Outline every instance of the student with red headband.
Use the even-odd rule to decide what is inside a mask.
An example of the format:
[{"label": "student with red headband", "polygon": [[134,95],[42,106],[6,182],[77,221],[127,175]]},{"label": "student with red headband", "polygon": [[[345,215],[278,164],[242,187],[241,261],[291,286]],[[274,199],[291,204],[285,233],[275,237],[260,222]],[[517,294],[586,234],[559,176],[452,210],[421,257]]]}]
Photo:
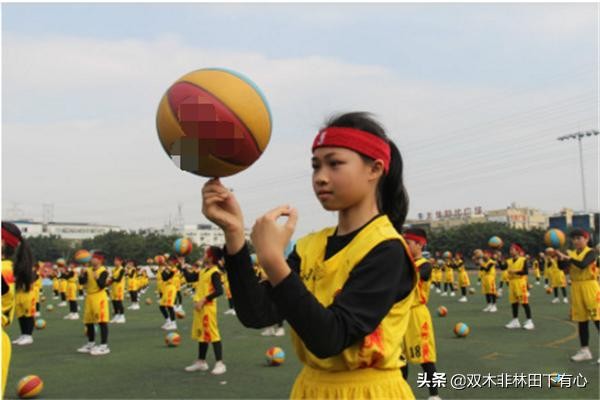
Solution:
[{"label": "student with red headband", "polygon": [[453,264],[455,269],[457,269],[458,273],[458,280],[459,286],[461,290],[461,298],[457,301],[462,302],[467,302],[468,300],[467,295],[467,291],[470,285],[470,279],[467,271],[466,270],[465,262],[462,258],[462,253],[456,252],[454,256]]},{"label": "student with red headband", "polygon": [[501,261],[503,268],[508,272],[509,286],[509,302],[511,305],[513,318],[505,327],[509,329],[522,328],[518,318],[518,307],[520,303],[523,307],[526,314],[526,322],[522,325],[525,330],[533,330],[535,327],[532,318],[531,309],[529,303],[527,275],[528,271],[529,263],[524,255],[524,248],[519,243],[512,243],[509,250],[511,258]]},{"label": "student with red headband", "polygon": [[[570,360],[577,362],[591,360],[592,356],[589,346],[589,336],[588,321],[592,320],[600,333],[600,286],[598,282],[599,272],[597,262],[597,254],[589,245],[590,236],[588,232],[579,228],[573,230],[570,235],[575,250],[569,250],[566,254],[557,250],[556,253],[560,259],[560,267],[570,274],[572,284],[571,289],[571,317],[573,321],[577,322],[581,348]],[[600,357],[597,362],[600,363]]]},{"label": "student with red headband", "polygon": [[[437,358],[436,351],[434,330],[431,315],[427,305],[429,298],[431,283],[432,266],[428,260],[422,256],[422,252],[427,243],[427,236],[425,230],[418,228],[409,228],[404,230],[403,236],[407,243],[417,268],[418,278],[416,295],[411,306],[408,326],[403,345],[403,355],[407,362],[414,364],[420,364],[427,377],[427,382],[432,382],[436,371],[435,363]],[[430,385],[428,389],[430,395],[429,400],[439,400],[438,391],[436,385]],[[408,379],[408,364],[401,368],[404,378]]]},{"label": "student with red headband", "polygon": [[[211,179],[203,187],[203,214],[224,230],[226,245],[225,265],[227,270],[239,320],[248,328],[265,328],[285,318],[292,329],[292,340],[297,354],[304,366],[291,391],[292,399],[327,398],[348,399],[371,398],[412,399],[414,395],[401,373],[401,345],[407,329],[410,308],[413,303],[417,278],[414,263],[407,245],[400,233],[408,210],[408,197],[403,184],[403,165],[401,155],[382,127],[370,114],[357,112],[340,115],[330,120],[317,135],[312,146],[313,189],[324,210],[338,212],[338,225],[309,234],[298,240],[287,261],[283,253],[294,231],[298,217],[297,210],[287,205],[275,208],[256,220],[250,237],[268,280],[259,284],[253,271],[249,249],[244,237],[244,217],[234,194],[217,179]],[[288,217],[284,225],[277,223],[279,217]]]},{"label": "student with red headband", "polygon": [[[79,279],[81,284],[85,285],[86,296],[84,306],[84,314],[83,321],[85,325],[88,338],[88,343],[76,351],[83,353],[88,353],[92,355],[105,355],[111,352],[107,344],[108,338],[109,300],[106,288],[109,276],[109,272],[104,265],[105,255],[102,251],[95,251],[92,255],[90,266],[83,271]],[[101,345],[95,346],[95,329],[94,324],[98,324],[101,337]]]},{"label": "student with red headband", "polygon": [[2,396],[5,392],[6,378],[7,378],[11,354],[11,342],[5,330],[11,323],[14,315],[16,302],[15,295],[16,290],[29,291],[32,285],[33,277],[33,260],[30,248],[27,241],[22,237],[21,232],[17,226],[12,223],[2,221],[1,226],[2,290]]}]

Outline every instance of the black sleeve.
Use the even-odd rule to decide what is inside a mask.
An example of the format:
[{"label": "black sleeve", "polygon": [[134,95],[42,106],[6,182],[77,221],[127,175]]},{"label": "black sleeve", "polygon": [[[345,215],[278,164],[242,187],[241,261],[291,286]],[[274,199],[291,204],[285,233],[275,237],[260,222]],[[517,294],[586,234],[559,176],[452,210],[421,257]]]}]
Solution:
[{"label": "black sleeve", "polygon": [[427,281],[430,279],[432,271],[432,267],[431,263],[427,262],[426,262],[419,267],[419,275],[421,280],[423,281]]},{"label": "black sleeve", "polygon": [[[243,325],[250,328],[261,328],[273,325],[279,322],[283,319],[268,294],[268,282],[259,282],[255,274],[252,264],[247,243],[237,254],[229,255],[225,250],[225,265],[227,272],[232,296],[236,305],[236,313],[238,318]],[[299,270],[300,262],[299,258],[294,250],[287,259],[287,263],[292,270],[297,273]]]},{"label": "black sleeve", "polygon": [[498,265],[499,269],[503,271],[507,269],[508,267],[508,265],[505,260],[502,260],[497,262],[497,267]]},{"label": "black sleeve", "polygon": [[210,301],[218,297],[223,294],[223,290],[220,273],[218,272],[214,272],[211,276],[211,280],[213,287],[216,290],[211,294],[205,297],[206,301]]},{"label": "black sleeve", "polygon": [[186,269],[184,269],[183,272],[186,282],[197,282],[199,278],[199,273],[197,272],[193,272],[189,271]]},{"label": "black sleeve", "polygon": [[72,270],[68,272],[67,272],[65,276],[66,279],[69,279],[73,277],[74,275],[74,271]]},{"label": "black sleeve", "polygon": [[596,255],[594,251],[590,251],[582,261],[577,261],[572,259],[570,260],[570,264],[574,264],[577,268],[584,269],[591,264],[596,261]]},{"label": "black sleeve", "polygon": [[528,261],[526,260],[523,265],[523,268],[519,271],[515,273],[518,275],[524,276],[528,274],[528,269],[530,265],[530,261]]},{"label": "black sleeve", "polygon": [[79,283],[82,284],[82,285],[87,283],[88,275],[86,270],[82,270],[84,271],[79,275]]},{"label": "black sleeve", "polygon": [[272,297],[281,314],[291,325],[310,351],[319,358],[326,358],[336,355],[374,331],[395,303],[403,299],[411,293],[415,279],[414,271],[409,258],[400,242],[395,240],[391,240],[382,243],[371,250],[364,259],[355,266],[343,287],[330,306],[324,307],[308,290],[297,273],[292,273],[271,290]]},{"label": "black sleeve", "polygon": [[109,275],[107,271],[105,271],[100,274],[100,276],[96,279],[97,285],[98,285],[100,289],[104,289],[106,286],[106,282],[108,278],[108,274]]},{"label": "black sleeve", "polygon": [[161,274],[162,277],[164,281],[166,281],[170,279],[174,274],[171,270],[163,270]]},{"label": "black sleeve", "polygon": [[557,264],[558,264],[559,269],[560,269],[563,271],[568,271],[568,270],[570,266],[571,262],[568,258],[567,260],[558,260]]}]

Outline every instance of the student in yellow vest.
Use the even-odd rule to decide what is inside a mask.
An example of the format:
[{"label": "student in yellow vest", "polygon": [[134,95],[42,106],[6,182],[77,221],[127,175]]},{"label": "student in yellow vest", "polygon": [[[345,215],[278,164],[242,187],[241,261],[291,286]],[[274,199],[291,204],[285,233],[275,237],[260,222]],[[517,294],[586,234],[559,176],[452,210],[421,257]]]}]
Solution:
[{"label": "student in yellow vest", "polygon": [[21,232],[17,226],[12,223],[2,221],[1,226],[2,288],[2,297],[1,301],[2,309],[2,391],[0,394],[0,398],[4,398],[6,384],[12,350],[10,338],[5,330],[11,324],[15,310],[16,302],[16,290],[28,291],[32,281],[32,270],[33,260],[30,248],[28,243],[22,236]]},{"label": "student in yellow vest", "polygon": [[[432,382],[436,371],[435,363],[437,358],[436,353],[435,338],[433,324],[430,312],[427,306],[430,295],[432,266],[428,260],[422,256],[422,252],[427,243],[427,236],[424,230],[419,228],[404,229],[403,235],[414,259],[418,274],[417,290],[410,311],[408,326],[403,345],[403,355],[407,362],[414,364],[420,364],[425,374],[428,382]],[[437,387],[430,384],[428,388],[430,396],[428,400],[440,400]],[[408,364],[401,368],[405,380],[408,378]]]},{"label": "student in yellow vest", "polygon": [[63,318],[69,320],[79,320],[77,299],[79,282],[79,275],[77,271],[77,262],[71,261],[66,268],[65,274],[65,278],[67,282],[66,295],[66,299],[68,302],[70,312]]},{"label": "student in yellow vest", "polygon": [[[600,286],[598,282],[599,275],[596,252],[589,245],[590,236],[587,231],[577,228],[572,231],[570,235],[574,250],[569,250],[567,254],[557,251],[561,268],[568,272],[571,278],[571,319],[578,323],[578,329],[581,348],[570,360],[577,362],[591,360],[592,356],[589,346],[589,336],[588,321],[592,320],[600,333]],[[597,362],[600,363],[600,357]]]},{"label": "student in yellow vest", "polygon": [[216,362],[211,374],[220,375],[226,372],[226,367],[223,362],[222,345],[217,319],[217,298],[223,294],[223,289],[221,279],[221,273],[219,267],[219,263],[223,256],[222,250],[215,246],[211,246],[205,251],[203,267],[199,274],[196,286],[196,292],[193,299],[194,303],[194,315],[191,335],[192,339],[198,341],[198,359],[191,365],[184,369],[189,372],[209,370],[209,366],[206,360],[209,344],[212,343]]},{"label": "student in yellow vest", "polygon": [[176,272],[176,267],[170,262],[162,266],[161,279],[162,277],[162,295],[159,304],[159,310],[165,319],[165,323],[160,327],[165,330],[177,330],[176,316],[175,314],[174,307],[176,295],[176,283],[174,279]]},{"label": "student in yellow vest", "polygon": [[114,265],[109,281],[111,291],[110,294],[114,312],[114,318],[109,322],[121,324],[127,322],[124,313],[124,304],[123,304],[125,293],[125,268],[123,265],[123,259],[117,255],[113,261]]},{"label": "student in yellow vest", "polygon": [[533,330],[535,327],[532,318],[531,309],[529,303],[527,276],[529,266],[527,260],[523,255],[524,251],[523,247],[518,243],[512,243],[509,249],[510,255],[509,259],[500,261],[507,272],[509,280],[509,302],[511,305],[513,318],[505,327],[509,329],[522,328],[518,318],[518,309],[520,303],[523,307],[526,314],[526,321],[522,327],[527,330]]},{"label": "student in yellow vest", "polygon": [[35,318],[37,299],[37,289],[35,286],[35,282],[37,278],[37,274],[35,271],[35,264],[30,267],[31,271],[31,280],[29,283],[28,287],[22,286],[16,288],[16,295],[15,299],[16,303],[15,311],[15,315],[18,320],[21,333],[21,336],[17,339],[11,342],[20,346],[33,344],[33,334],[35,322]]},{"label": "student in yellow vest", "polygon": [[128,260],[125,268],[125,272],[127,281],[127,289],[129,293],[131,304],[128,308],[130,310],[139,310],[140,308],[138,294],[139,286],[137,266],[134,260]]},{"label": "student in yellow vest", "polygon": [[221,276],[224,289],[228,302],[228,308],[229,309],[224,312],[225,315],[236,315],[233,298],[232,295],[230,288],[227,272],[224,268],[224,266],[220,266],[221,270]]},{"label": "student in yellow vest", "polygon": [[[91,266],[87,267],[82,273],[79,279],[84,286],[86,295],[85,297],[83,321],[85,325],[88,338],[88,343],[76,351],[83,353],[88,353],[95,356],[109,354],[108,340],[109,304],[109,300],[106,288],[109,277],[109,273],[104,265],[105,255],[102,251],[96,251],[92,253]],[[95,344],[95,329],[94,324],[98,324],[101,337],[101,343],[97,347]]]},{"label": "student in yellow vest", "polygon": [[67,284],[66,277],[66,263],[62,263],[64,264],[58,265],[58,284],[59,286],[58,291],[59,289],[60,302],[57,307],[65,307],[67,306],[66,295],[66,288]]},{"label": "student in yellow vest", "polygon": [[536,285],[540,285],[541,283],[541,272],[543,268],[542,263],[543,265],[543,260],[540,256],[539,253],[538,255],[534,257],[532,264],[535,280],[536,278]]},{"label": "student in yellow vest", "polygon": [[173,268],[174,273],[173,280],[175,288],[175,300],[174,309],[175,313],[183,311],[183,299],[181,291],[181,288],[185,280],[182,270],[183,266],[180,261],[178,257],[172,256],[171,261]]},{"label": "student in yellow vest", "polygon": [[443,253],[443,259],[444,263],[442,268],[444,276],[444,290],[441,296],[446,296],[450,295],[451,297],[455,297],[454,266],[452,259],[452,254],[449,250]]},{"label": "student in yellow vest", "polygon": [[462,258],[462,253],[456,251],[453,262],[454,267],[458,272],[458,281],[461,292],[461,298],[457,301],[462,302],[468,302],[467,293],[468,289],[471,285],[470,280],[465,264],[464,260]]},{"label": "student in yellow vest", "polygon": [[567,292],[567,283],[565,273],[562,269],[559,268],[558,261],[558,255],[556,250],[550,247],[546,249],[547,258],[546,256],[546,265],[549,272],[550,282],[550,286],[553,290],[554,297],[552,301],[555,304],[560,302],[559,295],[559,287],[562,293],[564,303],[568,303]]},{"label": "student in yellow vest", "polygon": [[[226,242],[226,266],[239,320],[247,327],[264,328],[283,318],[292,326],[292,341],[298,356],[304,366],[292,389],[291,398],[382,399],[413,399],[414,395],[401,373],[401,345],[406,331],[416,283],[415,267],[404,239],[399,234],[407,212],[408,198],[402,180],[402,159],[394,143],[388,139],[383,128],[368,113],[349,113],[333,118],[317,135],[313,143],[313,190],[325,210],[338,212],[338,225],[318,231],[299,239],[286,261],[284,251],[294,231],[298,217],[296,209],[286,205],[275,208],[256,220],[250,237],[269,281],[260,284],[255,277],[244,235],[244,217],[234,194],[217,179],[211,179],[203,187],[203,214],[224,230]],[[288,217],[284,225],[276,223],[279,217]]]},{"label": "student in yellow vest", "polygon": [[549,286],[550,276],[550,272],[548,267],[548,263],[549,261],[546,252],[540,252],[539,255],[540,259],[542,260],[540,266],[542,270],[542,275],[544,279],[544,289],[547,289]]},{"label": "student in yellow vest", "polygon": [[484,294],[487,306],[482,310],[485,312],[497,312],[497,307],[496,302],[497,302],[496,279],[496,262],[492,257],[491,251],[487,250],[482,251],[479,249],[474,251],[474,256],[480,268],[482,280],[482,293]]},{"label": "student in yellow vest", "polygon": [[165,258],[163,255],[157,255],[154,260],[155,260],[156,266],[156,274],[155,272],[157,284],[156,285],[156,289],[159,299],[161,299],[163,295],[163,284],[162,273],[166,267]]},{"label": "student in yellow vest", "polygon": [[494,259],[501,270],[500,277],[500,281],[498,287],[497,293],[497,297],[502,297],[503,293],[503,288],[505,284],[508,289],[510,281],[509,277],[509,273],[506,267],[506,264],[502,263],[503,257],[501,251],[497,250],[492,253]]},{"label": "student in yellow vest", "polygon": [[53,299],[56,300],[60,298],[59,295],[58,267],[59,263],[64,264],[65,263],[64,259],[60,258],[56,261],[56,264],[52,266],[52,270],[51,275],[52,281]]},{"label": "student in yellow vest", "polygon": [[437,263],[436,259],[432,257],[429,261],[431,264],[433,269],[432,272],[432,283],[436,290],[436,293],[441,293],[442,273],[441,266]]}]

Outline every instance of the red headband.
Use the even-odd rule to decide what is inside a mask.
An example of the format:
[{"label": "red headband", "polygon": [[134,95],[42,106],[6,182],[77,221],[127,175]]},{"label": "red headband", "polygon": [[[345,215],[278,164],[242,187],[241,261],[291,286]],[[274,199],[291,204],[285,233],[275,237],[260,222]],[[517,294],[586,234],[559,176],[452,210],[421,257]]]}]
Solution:
[{"label": "red headband", "polygon": [[19,238],[18,238],[13,234],[4,228],[2,228],[1,233],[2,238],[6,244],[7,245],[13,248],[17,247],[21,241]]},{"label": "red headband", "polygon": [[320,147],[342,147],[350,149],[373,159],[383,161],[385,173],[388,174],[391,157],[390,145],[387,141],[371,133],[353,128],[337,127],[330,127],[319,132],[313,141],[312,151]]},{"label": "red headband", "polygon": [[423,246],[425,246],[427,242],[427,241],[424,237],[409,233],[402,234],[406,240],[410,240],[414,241]]},{"label": "red headband", "polygon": [[511,246],[513,249],[514,247],[516,251],[520,253],[524,253],[524,250],[520,245],[516,244],[512,244]]}]

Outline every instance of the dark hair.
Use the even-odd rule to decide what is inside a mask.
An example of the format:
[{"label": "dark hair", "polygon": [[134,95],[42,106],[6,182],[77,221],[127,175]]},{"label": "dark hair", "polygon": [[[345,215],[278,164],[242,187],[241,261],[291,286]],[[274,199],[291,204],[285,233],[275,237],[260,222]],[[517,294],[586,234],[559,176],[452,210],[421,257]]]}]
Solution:
[{"label": "dark hair", "polygon": [[[351,112],[333,116],[328,119],[324,128],[337,127],[343,127],[352,128],[365,131],[386,140],[389,143],[391,152],[391,160],[388,174],[383,176],[379,181],[376,194],[378,207],[381,212],[387,215],[398,232],[401,232],[404,223],[408,212],[409,200],[403,181],[403,161],[400,153],[397,147],[391,139],[387,136],[383,127],[379,122],[375,120],[372,114],[367,112]],[[372,161],[374,160],[361,154],[364,161]]]},{"label": "dark hair", "polygon": [[8,222],[2,222],[1,227],[9,232],[14,236],[18,238],[20,242],[16,248],[4,244],[3,253],[7,258],[13,259],[14,263],[15,288],[29,291],[33,282],[33,257],[28,243],[22,236],[20,229],[15,224]]},{"label": "dark hair", "polygon": [[213,262],[218,263],[224,256],[224,254],[222,248],[217,246],[210,246],[207,250],[207,255],[212,258]]}]

